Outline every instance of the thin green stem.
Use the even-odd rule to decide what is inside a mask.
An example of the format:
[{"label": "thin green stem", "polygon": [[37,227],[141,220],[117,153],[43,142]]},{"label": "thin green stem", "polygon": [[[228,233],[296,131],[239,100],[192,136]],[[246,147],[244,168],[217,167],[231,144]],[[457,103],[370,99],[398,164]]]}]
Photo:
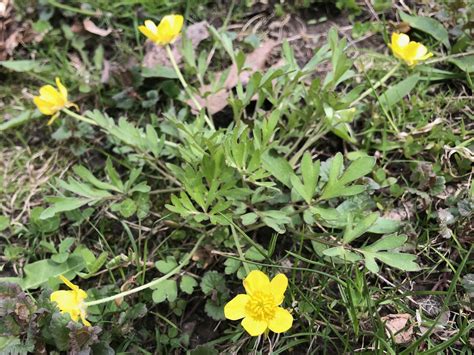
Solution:
[{"label": "thin green stem", "polygon": [[466,51],[468,52],[459,53],[448,55],[430,60],[426,61],[425,64],[433,64],[445,61],[451,59],[463,57],[471,55],[474,55],[474,51]]},{"label": "thin green stem", "polygon": [[355,100],[350,104],[350,107],[352,107],[363,99],[370,94],[384,83],[400,68],[401,64],[400,62],[392,68],[387,74],[365,91]]},{"label": "thin green stem", "polygon": [[83,303],[88,307],[101,304],[109,302],[144,290],[153,287],[170,278],[180,272],[183,267],[187,265],[205,237],[207,235],[202,235],[198,240],[192,250],[190,251],[179,265],[171,271],[161,277],[151,281],[141,286],[119,293],[112,296],[107,297],[97,300]]},{"label": "thin green stem", "polygon": [[98,126],[98,124],[94,121],[81,115],[74,112],[66,108],[63,108],[61,111],[65,113],[71,117],[84,122],[88,123],[92,125]]},{"label": "thin green stem", "polygon": [[96,17],[101,15],[101,13],[97,11],[96,12],[80,9],[64,4],[58,2],[54,0],[48,0],[48,3],[53,6],[64,10],[88,16],[92,16]]},{"label": "thin green stem", "polygon": [[[196,108],[199,112],[202,112],[203,108],[202,107],[193,94],[189,86],[183,76],[177,64],[171,49],[169,45],[166,45],[166,50],[171,63],[175,71],[178,78],[186,92],[187,93],[194,104]],[[215,130],[214,124],[213,123],[207,115],[208,114],[204,113],[204,118],[209,127],[213,130]]]},{"label": "thin green stem", "polygon": [[[240,244],[239,238],[233,225],[231,225],[231,229],[235,244],[239,255],[241,260],[246,260]],[[242,262],[247,275],[250,273],[250,270],[247,263],[246,262]]]}]

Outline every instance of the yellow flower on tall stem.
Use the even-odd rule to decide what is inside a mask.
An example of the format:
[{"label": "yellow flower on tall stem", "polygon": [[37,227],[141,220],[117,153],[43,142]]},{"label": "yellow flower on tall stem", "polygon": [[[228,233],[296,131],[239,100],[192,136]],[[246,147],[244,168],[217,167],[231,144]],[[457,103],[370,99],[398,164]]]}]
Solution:
[{"label": "yellow flower on tall stem", "polygon": [[[143,25],[138,27],[139,31],[145,35],[149,39],[156,44],[164,46],[167,52],[170,61],[181,84],[193,102],[198,111],[201,112],[203,108],[192,92],[192,91],[184,78],[174,57],[173,53],[169,45],[176,40],[182,30],[184,19],[182,15],[168,15],[163,17],[158,26],[151,20],[146,20]],[[211,129],[216,130],[212,121],[204,112],[203,118]]]},{"label": "yellow flower on tall stem", "polygon": [[243,319],[241,323],[244,329],[252,336],[258,336],[271,330],[276,333],[281,333],[286,331],[291,328],[293,321],[292,315],[285,309],[280,306],[284,300],[284,296],[288,283],[287,277],[283,274],[278,274],[270,281],[267,275],[262,272],[257,270],[252,270],[243,282],[247,294],[239,294],[224,306],[224,312],[226,319],[235,320]]},{"label": "yellow flower on tall stem", "polygon": [[52,124],[59,114],[62,109],[72,107],[72,106],[78,109],[77,105],[69,101],[68,100],[68,92],[65,86],[63,85],[58,77],[55,78],[57,89],[50,85],[45,85],[41,87],[39,91],[40,95],[33,98],[34,103],[42,114],[52,116],[50,120],[48,121],[48,125]]},{"label": "yellow flower on tall stem", "polygon": [[389,44],[390,49],[391,48],[394,55],[396,57],[403,60],[408,66],[412,66],[416,65],[420,61],[425,60],[429,58],[433,55],[423,44],[410,40],[409,36],[405,34],[393,33],[391,39],[391,44]]},{"label": "yellow flower on tall stem", "polygon": [[154,22],[150,20],[146,20],[143,25],[139,26],[138,29],[148,38],[155,43],[159,45],[164,45],[169,44],[174,42],[179,35],[183,26],[184,20],[183,16],[179,15],[168,15],[163,17],[158,26]]},{"label": "yellow flower on tall stem", "polygon": [[79,317],[81,319],[83,324],[87,326],[91,326],[90,322],[86,321],[86,306],[84,301],[87,297],[87,293],[76,285],[75,285],[63,276],[61,275],[58,277],[72,290],[63,290],[55,291],[51,294],[50,299],[51,301],[56,303],[62,314],[63,313],[68,313],[73,321],[79,321]]}]

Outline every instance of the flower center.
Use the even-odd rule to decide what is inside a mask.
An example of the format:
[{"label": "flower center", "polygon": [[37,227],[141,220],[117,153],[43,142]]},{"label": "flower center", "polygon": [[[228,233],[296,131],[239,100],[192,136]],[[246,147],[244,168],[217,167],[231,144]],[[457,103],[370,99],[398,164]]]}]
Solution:
[{"label": "flower center", "polygon": [[257,320],[269,320],[273,318],[275,313],[275,303],[273,295],[270,293],[260,291],[253,294],[248,302],[246,306],[246,312],[253,318]]}]

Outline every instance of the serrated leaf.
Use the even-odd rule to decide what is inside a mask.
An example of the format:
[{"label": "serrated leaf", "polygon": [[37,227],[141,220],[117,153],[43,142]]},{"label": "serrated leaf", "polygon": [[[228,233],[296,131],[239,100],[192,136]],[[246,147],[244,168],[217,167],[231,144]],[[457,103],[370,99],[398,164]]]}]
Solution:
[{"label": "serrated leaf", "polygon": [[119,210],[121,214],[124,218],[128,218],[130,217],[136,212],[137,208],[135,201],[129,198],[127,198],[119,204]]},{"label": "serrated leaf", "polygon": [[152,298],[155,303],[159,303],[164,302],[166,299],[170,302],[174,302],[177,298],[177,285],[175,280],[163,280],[152,293]]},{"label": "serrated leaf", "polygon": [[175,258],[173,256],[169,256],[165,259],[167,260],[161,260],[156,262],[155,265],[160,272],[164,274],[166,274],[168,273],[177,267],[178,265]]},{"label": "serrated leaf", "polygon": [[222,274],[219,273],[215,271],[208,271],[210,272],[206,272],[201,281],[200,285],[201,289],[205,295],[211,294],[210,293],[214,290],[216,290],[222,292],[225,288],[225,280]]},{"label": "serrated leaf", "polygon": [[198,282],[192,277],[188,275],[183,275],[180,282],[180,289],[184,292],[190,295],[191,294],[193,293],[194,289],[198,284]]}]

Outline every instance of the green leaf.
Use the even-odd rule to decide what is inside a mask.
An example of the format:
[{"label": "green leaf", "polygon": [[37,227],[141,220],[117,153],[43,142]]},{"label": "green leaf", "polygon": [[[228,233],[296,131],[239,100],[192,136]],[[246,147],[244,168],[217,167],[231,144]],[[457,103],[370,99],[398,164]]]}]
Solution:
[{"label": "green leaf", "polygon": [[10,225],[10,219],[8,217],[4,216],[0,216],[0,232],[6,230]]},{"label": "green leaf", "polygon": [[242,221],[242,224],[246,226],[249,225],[253,224],[257,221],[258,217],[259,216],[255,213],[251,212],[243,215],[240,217]]},{"label": "green leaf", "polygon": [[291,188],[291,178],[294,174],[293,170],[291,166],[287,160],[283,158],[278,156],[275,154],[270,152],[266,152],[266,153],[262,155],[262,162],[264,169],[271,173],[275,178],[288,187]]},{"label": "green leaf", "polygon": [[404,97],[409,94],[416,85],[420,79],[420,77],[418,74],[414,74],[387,89],[384,93],[381,94],[379,98],[380,104],[387,108],[389,108],[400,101]]},{"label": "green leaf", "polygon": [[5,131],[9,129],[15,128],[24,124],[29,121],[33,118],[32,111],[28,110],[24,110],[26,111],[23,111],[18,115],[8,120],[6,120],[0,123],[0,132]]},{"label": "green leaf", "polygon": [[152,68],[144,67],[142,69],[141,75],[145,78],[153,78],[155,77],[171,79],[177,79],[178,77],[175,71],[172,67],[168,67],[160,65]]},{"label": "green leaf", "polygon": [[407,253],[384,252],[378,252],[374,254],[376,258],[390,266],[405,271],[419,271],[420,269],[419,265],[415,262],[416,258],[416,255],[406,254]]},{"label": "green leaf", "polygon": [[225,280],[223,275],[215,271],[209,271],[204,275],[201,281],[200,285],[202,292],[206,295],[208,295],[214,290],[221,292],[225,291]]},{"label": "green leaf", "polygon": [[413,28],[417,29],[426,33],[430,35],[442,43],[448,48],[450,47],[449,36],[448,32],[442,24],[436,20],[432,18],[421,16],[412,16],[400,11],[399,12],[400,18],[405,22],[409,24]]},{"label": "green leaf", "polygon": [[474,73],[474,55],[470,55],[460,58],[455,58],[449,59],[449,63],[450,62],[454,64],[460,69],[465,72],[470,73]]},{"label": "green leaf", "polygon": [[124,185],[118,173],[114,167],[110,158],[108,158],[106,162],[105,170],[107,175],[111,181],[113,185],[117,187],[120,191],[124,191]]},{"label": "green leaf", "polygon": [[85,264],[83,258],[76,256],[72,256],[67,259],[67,262],[59,264],[49,260],[42,260],[29,264],[24,267],[24,271],[25,277],[20,281],[20,285],[24,290],[31,289],[35,289],[48,282],[48,280],[52,278],[57,279],[61,275],[73,276],[84,268]]},{"label": "green leaf", "polygon": [[167,260],[161,260],[155,263],[155,265],[160,272],[164,274],[166,274],[168,273],[177,267],[178,265],[175,258],[173,256],[169,256],[165,259]]},{"label": "green leaf", "polygon": [[69,251],[70,247],[74,244],[75,240],[75,238],[69,237],[61,241],[61,242],[58,249],[59,251],[59,253],[64,253]]},{"label": "green leaf", "polygon": [[370,173],[375,165],[375,158],[371,157],[361,157],[350,164],[348,168],[344,172],[340,179],[339,179],[338,183],[345,185],[362,177]]},{"label": "green leaf", "polygon": [[66,197],[55,197],[50,199],[53,203],[52,205],[41,213],[40,218],[41,220],[45,220],[54,217],[58,213],[67,211],[71,211],[79,208],[95,200],[92,199],[80,198]]},{"label": "green leaf", "polygon": [[170,302],[174,302],[177,298],[177,294],[178,290],[177,288],[177,284],[175,280],[164,280],[159,284],[157,289],[153,291],[152,296],[152,298],[155,303],[159,303],[163,302],[167,299]]},{"label": "green leaf", "polygon": [[50,218],[44,219],[41,218],[42,213],[45,211],[42,207],[36,207],[32,209],[30,216],[31,221],[35,229],[43,233],[50,233],[55,231],[59,228],[60,224],[60,219],[57,215]]},{"label": "green leaf", "polygon": [[357,224],[353,229],[351,220],[347,225],[344,234],[343,239],[344,243],[349,243],[356,239],[368,231],[370,228],[376,221],[378,217],[378,213],[372,213],[363,219],[357,222]]},{"label": "green leaf", "polygon": [[319,160],[313,164],[311,155],[309,152],[305,152],[302,159],[301,164],[301,171],[306,192],[310,198],[312,198],[316,190],[317,185],[319,176],[320,164]]},{"label": "green leaf", "polygon": [[372,244],[361,249],[366,250],[367,250],[371,252],[375,252],[383,250],[389,250],[397,248],[402,246],[407,240],[407,236],[403,235],[389,235],[381,238]]},{"label": "green leaf", "polygon": [[255,246],[251,246],[245,253],[245,258],[254,261],[262,261],[266,259],[265,255],[262,255],[262,254]]},{"label": "green leaf", "polygon": [[120,210],[119,208],[121,214],[124,218],[128,218],[130,217],[136,212],[137,208],[135,201],[129,198],[127,198],[119,204],[120,208]]},{"label": "green leaf", "polygon": [[43,66],[40,62],[32,60],[12,60],[8,61],[0,61],[0,66],[2,66],[8,69],[18,72],[40,71],[41,67],[43,67]]},{"label": "green leaf", "polygon": [[93,173],[83,166],[79,165],[75,165],[73,168],[74,172],[83,180],[91,184],[100,189],[105,190],[112,190],[118,192],[122,192],[121,190],[114,185],[113,185],[109,183],[103,182],[96,178],[93,174],[91,174]]},{"label": "green leaf", "polygon": [[225,267],[225,271],[224,269],[225,274],[229,275],[234,273],[237,272],[242,264],[241,261],[235,259],[227,258],[224,263]]},{"label": "green leaf", "polygon": [[224,313],[224,306],[222,305],[218,305],[213,302],[211,298],[206,301],[205,307],[205,311],[208,316],[217,321],[226,319],[225,318]]},{"label": "green leaf", "polygon": [[193,293],[194,289],[198,284],[198,282],[192,277],[188,275],[184,275],[181,279],[180,284],[180,289],[184,292],[190,295],[191,294]]}]

